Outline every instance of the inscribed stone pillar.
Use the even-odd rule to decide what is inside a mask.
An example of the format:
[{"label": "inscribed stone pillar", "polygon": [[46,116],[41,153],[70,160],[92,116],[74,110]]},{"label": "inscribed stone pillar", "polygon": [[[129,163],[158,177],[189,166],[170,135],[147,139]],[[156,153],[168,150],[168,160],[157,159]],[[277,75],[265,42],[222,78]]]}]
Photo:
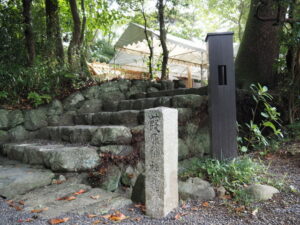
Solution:
[{"label": "inscribed stone pillar", "polygon": [[178,181],[177,177],[178,159],[178,110],[164,107],[159,107],[145,110],[145,165],[146,169],[145,176],[146,214],[149,216],[156,218],[160,218],[166,216],[171,211],[178,206]]}]

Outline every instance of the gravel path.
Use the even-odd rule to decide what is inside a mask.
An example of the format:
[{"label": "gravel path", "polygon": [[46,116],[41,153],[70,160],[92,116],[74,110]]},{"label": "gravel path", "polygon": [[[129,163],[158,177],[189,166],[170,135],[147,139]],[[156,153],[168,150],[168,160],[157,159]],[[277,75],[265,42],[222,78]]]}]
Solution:
[{"label": "gravel path", "polygon": [[[278,224],[287,225],[291,224],[300,225],[300,193],[282,192],[276,195],[272,200],[254,204],[249,208],[243,209],[236,205],[231,201],[217,199],[207,203],[192,201],[181,203],[181,207],[171,213],[165,218],[159,220],[150,218],[144,215],[141,208],[133,205],[119,211],[129,218],[119,222],[112,222],[102,217],[88,218],[87,215],[81,216],[70,214],[63,216],[69,218],[69,222],[63,223],[67,225],[95,224],[147,224],[151,225],[158,224],[188,224],[211,225],[230,225],[251,224],[255,225]],[[264,162],[268,165],[271,161],[270,171],[279,178],[285,175],[287,184],[292,185],[300,191],[300,155],[296,156],[290,157],[283,156],[279,157],[274,157]],[[40,219],[37,214],[26,214],[22,211],[18,211],[8,206],[5,200],[0,198],[0,225],[30,224],[35,225],[49,225],[48,221]],[[32,217],[33,222],[20,222],[20,220],[25,220]]]}]

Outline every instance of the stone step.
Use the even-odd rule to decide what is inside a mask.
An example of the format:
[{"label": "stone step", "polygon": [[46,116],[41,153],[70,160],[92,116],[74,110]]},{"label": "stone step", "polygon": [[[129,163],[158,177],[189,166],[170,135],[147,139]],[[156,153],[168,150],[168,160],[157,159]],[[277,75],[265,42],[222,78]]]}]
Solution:
[{"label": "stone step", "polygon": [[207,95],[208,92],[207,87],[203,87],[199,88],[181,88],[177,89],[167,90],[160,91],[147,93],[145,92],[138,93],[131,96],[129,97],[132,99],[148,98],[157,97],[169,96],[182,95],[192,94],[203,95]]},{"label": "stone step", "polygon": [[90,144],[95,146],[110,145],[127,145],[131,143],[132,136],[130,128],[123,126],[103,126],[81,125],[74,126],[65,126],[47,127],[45,132],[47,136],[50,140],[57,141],[62,141],[70,143],[75,143]]},{"label": "stone step", "polygon": [[[94,214],[99,215],[107,213],[110,210],[117,210],[132,204],[131,200],[117,193],[109,192],[99,188],[92,188],[88,185],[74,182],[68,178],[67,181],[61,184],[55,184],[42,188],[37,189],[24,195],[13,198],[13,202],[25,201],[23,212],[30,213],[32,210],[48,208],[49,209],[39,213],[39,217],[45,219],[49,219],[61,217],[66,217],[65,215],[70,213],[82,215],[87,214]],[[56,200],[67,196],[73,196],[76,198],[72,201],[62,200]],[[77,195],[73,194],[79,191],[83,189],[84,193]]]},{"label": "stone step", "polygon": [[124,111],[110,112],[101,112],[95,113],[81,114],[74,117],[74,121],[76,125],[118,125],[135,126],[143,123],[143,111],[137,110],[122,110]]},{"label": "stone step", "polygon": [[17,160],[27,164],[36,165],[40,165],[53,171],[63,171],[72,172],[83,171],[87,171],[94,168],[99,165],[101,161],[96,147],[78,146],[69,146],[61,144],[54,144],[38,143],[34,142],[32,143],[17,143],[3,144],[0,149],[0,153],[8,158],[13,160]]},{"label": "stone step", "polygon": [[0,157],[0,196],[4,196],[9,200],[17,195],[21,195],[26,193],[36,188],[43,187],[50,184],[55,175],[53,172],[47,169],[36,168],[36,166],[32,166],[20,163],[20,162],[9,160],[3,157]]},{"label": "stone step", "polygon": [[[125,125],[129,127],[132,127],[144,124],[144,110],[122,110],[124,111],[112,112],[105,112],[93,113],[81,114],[74,117],[74,121],[76,125]],[[185,123],[192,118],[193,114],[193,110],[190,108],[177,108],[178,112],[178,119],[179,125],[183,123]]]},{"label": "stone step", "polygon": [[141,110],[158,107],[160,106],[176,108],[190,108],[195,109],[200,108],[202,104],[207,102],[207,96],[203,96],[195,94],[189,94],[187,95],[181,95],[169,96],[157,97],[145,98],[126,100],[121,100],[118,105],[118,109],[119,111],[128,110]]}]

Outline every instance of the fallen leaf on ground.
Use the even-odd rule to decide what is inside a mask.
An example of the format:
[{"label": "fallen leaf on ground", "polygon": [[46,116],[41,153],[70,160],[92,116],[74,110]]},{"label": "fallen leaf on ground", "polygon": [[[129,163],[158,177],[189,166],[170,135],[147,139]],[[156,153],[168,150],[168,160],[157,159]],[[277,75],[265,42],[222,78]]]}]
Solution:
[{"label": "fallen leaf on ground", "polygon": [[25,219],[20,219],[16,222],[22,223],[23,222],[32,222],[35,220],[32,218],[29,218]]},{"label": "fallen leaf on ground", "polygon": [[194,211],[198,211],[200,209],[196,207],[192,207],[191,210]]},{"label": "fallen leaf on ground", "polygon": [[102,222],[101,220],[97,220],[92,223],[93,225],[98,224]]},{"label": "fallen leaf on ground", "polygon": [[130,212],[134,211],[134,208],[129,208],[128,211],[132,211]]},{"label": "fallen leaf on ground", "polygon": [[125,215],[119,212],[115,212],[117,213],[112,214],[109,219],[109,220],[114,221],[121,221],[127,218]]},{"label": "fallen leaf on ground", "polygon": [[101,216],[102,218],[109,219],[111,215],[109,214],[107,215]]},{"label": "fallen leaf on ground", "polygon": [[133,222],[134,221],[140,222],[142,219],[141,217],[135,217],[137,218],[132,218]]},{"label": "fallen leaf on ground", "polygon": [[59,198],[55,199],[57,200],[66,200],[69,201],[74,200],[77,198],[74,196],[67,196]]},{"label": "fallen leaf on ground", "polygon": [[22,200],[20,200],[19,203],[21,205],[25,205],[25,202]]},{"label": "fallen leaf on ground", "polygon": [[229,200],[232,199],[231,195],[225,195],[221,197],[220,198],[224,200],[225,199]]},{"label": "fallen leaf on ground", "polygon": [[13,207],[18,211],[24,210],[23,209],[23,208],[19,206],[14,205]]},{"label": "fallen leaf on ground", "polygon": [[143,212],[147,211],[146,210],[146,206],[142,204],[135,204],[134,207],[138,208]]},{"label": "fallen leaf on ground", "polygon": [[209,206],[209,202],[203,202],[202,205],[204,207],[208,207]]},{"label": "fallen leaf on ground", "polygon": [[87,217],[89,218],[93,218],[98,216],[94,214],[93,214],[88,214]]},{"label": "fallen leaf on ground", "polygon": [[77,192],[73,193],[73,195],[78,195],[82,194],[86,192],[86,190],[82,189],[81,189]]},{"label": "fallen leaf on ground", "polygon": [[56,219],[51,219],[47,222],[49,222],[49,224],[54,225],[67,222],[69,219],[70,218],[64,218],[60,219],[54,218]]},{"label": "fallen leaf on ground", "polygon": [[90,198],[96,200],[100,198],[100,195],[96,195],[94,196],[90,196]]},{"label": "fallen leaf on ground", "polygon": [[245,211],[245,206],[241,206],[237,208],[235,208],[235,210],[237,213]]},{"label": "fallen leaf on ground", "polygon": [[181,215],[178,213],[177,215],[176,213],[175,220],[177,220],[181,219]]},{"label": "fallen leaf on ground", "polygon": [[31,210],[31,213],[40,213],[44,211],[46,211],[50,208],[47,207],[46,208],[38,209]]},{"label": "fallen leaf on ground", "polygon": [[51,183],[56,184],[61,184],[65,181],[59,180],[55,180]]}]

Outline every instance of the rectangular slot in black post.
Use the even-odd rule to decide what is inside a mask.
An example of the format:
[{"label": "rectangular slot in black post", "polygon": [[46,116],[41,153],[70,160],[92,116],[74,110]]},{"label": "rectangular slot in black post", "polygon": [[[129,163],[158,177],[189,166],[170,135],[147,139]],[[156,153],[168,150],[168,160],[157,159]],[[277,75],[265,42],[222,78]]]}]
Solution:
[{"label": "rectangular slot in black post", "polygon": [[218,68],[218,81],[219,85],[227,85],[227,76],[226,65],[219,65]]}]

